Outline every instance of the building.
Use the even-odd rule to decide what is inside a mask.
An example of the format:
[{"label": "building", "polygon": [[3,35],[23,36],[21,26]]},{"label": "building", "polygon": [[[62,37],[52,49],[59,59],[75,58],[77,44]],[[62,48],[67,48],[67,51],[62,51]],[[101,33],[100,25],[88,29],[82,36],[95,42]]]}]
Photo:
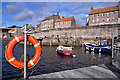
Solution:
[{"label": "building", "polygon": [[22,32],[21,27],[15,26],[14,25],[10,27],[7,27],[12,29],[7,32],[10,34],[10,37],[14,37],[22,34]]},{"label": "building", "polygon": [[36,29],[38,29],[35,31],[46,30],[58,28],[63,28],[76,27],[76,22],[74,16],[65,18],[64,17],[63,15],[61,19],[58,12],[56,15],[52,14],[52,16],[46,17],[42,20],[40,24],[38,24]]},{"label": "building", "polygon": [[99,9],[95,9],[95,11],[92,6],[91,8],[91,12],[89,14],[89,19],[88,24],[89,26],[98,25],[112,24],[119,24],[120,22],[120,3],[119,1],[118,6],[108,7]]},{"label": "building", "polygon": [[0,28],[0,38],[7,38],[11,37],[11,34],[8,33],[9,30],[11,30],[11,28]]},{"label": "building", "polygon": [[62,19],[57,19],[55,23],[55,28],[63,28],[76,27],[76,22],[74,16],[70,17],[64,18],[64,16],[62,16]]},{"label": "building", "polygon": [[51,16],[46,17],[41,21],[40,25],[39,29],[40,28],[39,30],[47,30],[55,28],[55,21],[60,18],[59,13],[55,14],[57,15],[52,14]]}]

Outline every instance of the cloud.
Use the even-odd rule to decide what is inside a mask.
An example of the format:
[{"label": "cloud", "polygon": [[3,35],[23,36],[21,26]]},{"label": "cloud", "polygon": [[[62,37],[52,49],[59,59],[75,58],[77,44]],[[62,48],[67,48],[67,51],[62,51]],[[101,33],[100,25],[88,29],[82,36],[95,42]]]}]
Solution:
[{"label": "cloud", "polygon": [[32,20],[33,16],[33,12],[32,11],[28,9],[24,9],[22,12],[15,16],[15,20],[18,21],[19,21]]},{"label": "cloud", "polygon": [[49,4],[51,3],[45,3],[43,6],[41,3],[42,7],[41,10],[36,11],[34,18],[37,18],[35,19],[34,20],[34,24],[35,22],[38,23],[45,17],[52,15],[53,13],[56,14],[59,10],[60,16],[60,17],[65,16],[63,17],[68,17],[75,16],[76,22],[77,25],[81,26],[85,26],[87,18],[88,18],[88,15],[90,11],[90,9],[93,5],[94,9],[104,8],[105,7],[115,6],[118,4],[114,2],[98,3],[100,2],[95,3],[97,2],[80,2],[76,3],[78,2],[71,2],[73,3],[69,2],[65,3],[67,2],[61,2],[59,3],[53,3]]},{"label": "cloud", "polygon": [[[23,21],[32,22],[32,24],[36,25],[40,23],[43,18],[44,20],[44,18],[56,13],[59,12],[61,18],[62,16],[67,17],[75,16],[76,21],[77,25],[81,26],[85,26],[86,21],[89,13],[90,11],[91,6],[93,6],[94,9],[104,8],[105,7],[110,7],[115,6],[119,3],[111,2],[58,2],[60,3],[56,2],[46,2],[30,3],[26,3],[22,2],[24,3],[16,3],[13,5],[8,5],[6,6],[7,10],[10,13],[4,12],[7,14],[12,13],[12,14],[16,13],[15,15],[9,16],[7,17],[9,18],[4,21],[4,22],[8,21],[9,19],[12,23],[12,19],[14,19],[13,21],[17,21],[19,23],[20,20],[22,23],[26,23]],[[4,13],[3,15],[5,15]]]},{"label": "cloud", "polygon": [[75,16],[76,22],[77,25],[81,26],[85,26],[87,18],[88,18],[88,14],[79,14]]},{"label": "cloud", "polygon": [[16,5],[7,5],[6,8],[9,13],[14,14],[17,12],[18,8],[18,6]]}]

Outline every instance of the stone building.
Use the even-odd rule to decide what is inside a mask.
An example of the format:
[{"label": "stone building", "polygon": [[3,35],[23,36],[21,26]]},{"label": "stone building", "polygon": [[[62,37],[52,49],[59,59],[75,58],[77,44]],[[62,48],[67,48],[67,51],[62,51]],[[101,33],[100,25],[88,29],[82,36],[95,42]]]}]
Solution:
[{"label": "stone building", "polygon": [[42,20],[40,24],[38,24],[36,30],[34,31],[46,30],[58,28],[63,28],[76,27],[76,22],[74,16],[65,18],[64,17],[63,15],[61,19],[58,12],[56,15],[52,14],[52,16],[46,17]]},{"label": "stone building", "polygon": [[64,18],[64,16],[62,16],[62,19],[57,19],[55,23],[55,28],[63,28],[76,27],[76,22],[74,16],[70,17]]},{"label": "stone building", "polygon": [[55,28],[55,23],[56,19],[59,19],[60,17],[58,12],[56,15],[52,14],[52,16],[45,17],[41,22],[40,25],[39,29],[40,28],[39,30],[47,30]]},{"label": "stone building", "polygon": [[14,27],[10,30],[8,32],[10,35],[10,37],[14,37],[22,34],[22,30],[21,27],[16,27],[18,26]]},{"label": "stone building", "polygon": [[98,25],[112,24],[116,24],[120,23],[120,3],[119,1],[118,6],[108,7],[99,9],[95,9],[95,11],[92,6],[91,8],[91,12],[89,14],[89,20],[88,24],[89,26]]},{"label": "stone building", "polygon": [[0,28],[0,38],[7,38],[11,37],[11,34],[8,33],[9,30],[11,30],[11,28]]}]

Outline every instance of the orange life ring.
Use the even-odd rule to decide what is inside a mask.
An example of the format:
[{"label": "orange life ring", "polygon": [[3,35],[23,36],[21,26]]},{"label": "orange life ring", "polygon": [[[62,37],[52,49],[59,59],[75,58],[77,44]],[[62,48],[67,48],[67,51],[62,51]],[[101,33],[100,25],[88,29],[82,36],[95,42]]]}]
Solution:
[{"label": "orange life ring", "polygon": [[[5,56],[8,62],[14,66],[18,68],[24,68],[24,62],[21,62],[17,60],[14,56],[13,51],[16,44],[21,41],[24,41],[24,35],[20,35],[16,37],[11,40],[6,47],[6,49]],[[40,45],[37,39],[36,39],[32,36],[28,36],[28,41],[32,43],[34,45],[35,49],[35,54],[33,58],[27,63],[27,68],[31,68],[36,65],[39,60],[41,56],[42,50]]]}]

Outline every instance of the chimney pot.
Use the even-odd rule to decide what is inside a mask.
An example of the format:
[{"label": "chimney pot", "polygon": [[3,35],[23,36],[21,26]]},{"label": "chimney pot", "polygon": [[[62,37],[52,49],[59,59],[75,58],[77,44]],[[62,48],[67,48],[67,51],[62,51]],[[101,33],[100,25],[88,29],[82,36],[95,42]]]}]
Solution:
[{"label": "chimney pot", "polygon": [[62,20],[64,17],[65,16],[62,16]]},{"label": "chimney pot", "polygon": [[51,15],[54,16],[54,14]]},{"label": "chimney pot", "polygon": [[59,12],[57,12],[57,15],[59,15]]},{"label": "chimney pot", "polygon": [[93,7],[91,7],[91,11],[94,10]]}]

